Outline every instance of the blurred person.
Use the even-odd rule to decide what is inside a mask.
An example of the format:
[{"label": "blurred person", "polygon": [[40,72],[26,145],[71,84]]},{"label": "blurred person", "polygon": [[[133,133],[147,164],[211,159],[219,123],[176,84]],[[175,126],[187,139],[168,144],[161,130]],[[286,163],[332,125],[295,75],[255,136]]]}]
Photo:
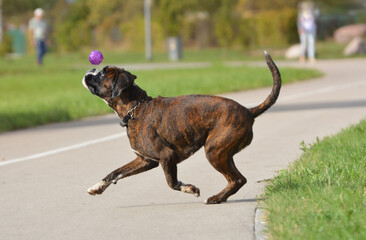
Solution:
[{"label": "blurred person", "polygon": [[301,46],[301,50],[300,61],[304,63],[306,59],[306,55],[311,63],[316,63],[315,56],[315,46],[316,30],[317,28],[315,20],[315,15],[314,6],[312,2],[302,2],[299,6],[299,11],[297,23],[298,30]]},{"label": "blurred person", "polygon": [[35,47],[37,59],[37,64],[42,66],[43,62],[43,56],[45,55],[46,51],[47,26],[47,22],[43,19],[44,13],[44,12],[42,8],[36,8],[34,12],[34,16],[29,22],[29,36],[31,43],[32,46]]}]

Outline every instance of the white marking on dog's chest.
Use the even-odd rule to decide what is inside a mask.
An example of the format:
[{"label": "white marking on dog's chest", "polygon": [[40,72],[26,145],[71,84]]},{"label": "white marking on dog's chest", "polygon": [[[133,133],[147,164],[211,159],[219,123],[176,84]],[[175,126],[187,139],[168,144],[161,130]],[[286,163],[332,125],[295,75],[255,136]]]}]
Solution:
[{"label": "white marking on dog's chest", "polygon": [[[111,108],[118,117],[119,117],[119,115],[116,110],[111,107]],[[107,102],[106,100],[102,98],[102,99],[110,108],[110,104],[109,106],[108,100]]]},{"label": "white marking on dog's chest", "polygon": [[159,160],[148,157],[145,156],[136,150],[132,149],[133,152],[138,155],[144,158],[145,159],[151,160],[154,161],[159,162]]}]

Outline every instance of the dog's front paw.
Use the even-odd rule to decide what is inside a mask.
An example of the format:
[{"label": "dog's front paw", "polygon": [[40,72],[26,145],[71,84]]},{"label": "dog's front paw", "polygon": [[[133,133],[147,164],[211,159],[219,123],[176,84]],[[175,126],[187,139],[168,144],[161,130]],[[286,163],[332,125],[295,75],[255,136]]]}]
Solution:
[{"label": "dog's front paw", "polygon": [[106,188],[111,184],[104,181],[101,181],[99,182],[87,190],[87,192],[91,195],[102,194]]},{"label": "dog's front paw", "polygon": [[200,195],[200,189],[194,186],[194,185],[189,184],[185,185],[185,184],[181,186],[181,191],[187,193],[193,194],[197,197],[201,196]]}]

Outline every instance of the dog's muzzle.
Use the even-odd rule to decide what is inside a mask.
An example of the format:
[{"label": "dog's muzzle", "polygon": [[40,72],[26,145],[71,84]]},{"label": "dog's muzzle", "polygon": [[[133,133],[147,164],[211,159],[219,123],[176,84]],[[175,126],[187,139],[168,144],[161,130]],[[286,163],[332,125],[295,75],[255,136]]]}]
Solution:
[{"label": "dog's muzzle", "polygon": [[95,87],[91,85],[92,82],[94,78],[100,71],[96,69],[91,69],[93,70],[89,70],[84,76],[82,80],[82,82],[85,88],[86,88],[93,94],[95,94]]}]

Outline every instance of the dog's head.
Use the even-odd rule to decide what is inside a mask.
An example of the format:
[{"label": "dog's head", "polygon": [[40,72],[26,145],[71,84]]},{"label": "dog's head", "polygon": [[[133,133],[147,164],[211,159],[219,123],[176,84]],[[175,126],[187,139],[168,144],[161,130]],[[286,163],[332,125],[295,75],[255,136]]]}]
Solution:
[{"label": "dog's head", "polygon": [[125,70],[120,68],[107,66],[100,71],[93,69],[87,72],[84,77],[82,81],[84,86],[93,94],[105,100],[114,98],[120,96],[122,91],[133,85],[136,78],[136,76]]}]

